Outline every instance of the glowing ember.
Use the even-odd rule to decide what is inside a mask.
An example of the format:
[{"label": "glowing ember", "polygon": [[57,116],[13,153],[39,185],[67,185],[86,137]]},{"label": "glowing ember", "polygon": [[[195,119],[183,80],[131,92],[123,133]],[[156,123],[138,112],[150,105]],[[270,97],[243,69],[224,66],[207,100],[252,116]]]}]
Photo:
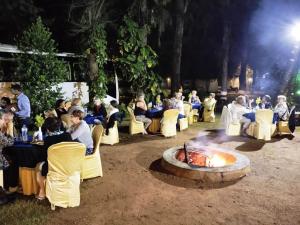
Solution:
[{"label": "glowing ember", "polygon": [[214,154],[213,156],[208,158],[206,161],[207,165],[205,166],[210,167],[222,167],[226,165],[226,161],[222,156],[221,158],[218,154]]}]

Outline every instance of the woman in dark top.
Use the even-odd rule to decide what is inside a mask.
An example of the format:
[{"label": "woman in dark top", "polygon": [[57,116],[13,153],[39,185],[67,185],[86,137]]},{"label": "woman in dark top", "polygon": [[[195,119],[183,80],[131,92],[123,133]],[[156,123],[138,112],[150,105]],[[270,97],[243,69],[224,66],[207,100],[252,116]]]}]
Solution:
[{"label": "woman in dark top", "polygon": [[147,106],[144,99],[144,95],[142,95],[138,97],[136,102],[135,105],[134,114],[136,118],[137,121],[140,121],[144,123],[144,127],[145,129],[143,133],[143,134],[147,134],[147,133],[146,129],[151,125],[152,121],[152,120],[146,117]]},{"label": "woman in dark top", "polygon": [[105,106],[101,101],[99,98],[95,98],[94,101],[93,112],[94,116],[100,116],[100,115],[104,117],[105,119],[107,116],[107,112]]},{"label": "woman in dark top", "polygon": [[57,115],[57,117],[59,118],[62,116],[60,115],[66,114],[68,113],[66,109],[65,108],[65,101],[63,99],[59,99],[56,101],[55,108]]},{"label": "woman in dark top", "polygon": [[110,109],[107,122],[105,125],[106,131],[106,135],[109,135],[109,129],[114,127],[115,122],[118,121],[119,123],[120,119],[119,111],[118,107],[117,109],[118,105],[117,101],[113,100],[110,103]]},{"label": "woman in dark top", "polygon": [[61,123],[60,119],[54,117],[50,117],[45,120],[45,121],[44,125],[47,132],[47,135],[44,140],[44,147],[46,151],[44,151],[45,153],[44,157],[43,157],[45,161],[41,162],[38,167],[37,178],[37,182],[40,188],[39,189],[39,194],[35,197],[40,200],[41,200],[45,199],[45,178],[48,172],[47,149],[52,145],[62,142],[71,142],[72,140],[70,133],[68,133],[60,131]]}]

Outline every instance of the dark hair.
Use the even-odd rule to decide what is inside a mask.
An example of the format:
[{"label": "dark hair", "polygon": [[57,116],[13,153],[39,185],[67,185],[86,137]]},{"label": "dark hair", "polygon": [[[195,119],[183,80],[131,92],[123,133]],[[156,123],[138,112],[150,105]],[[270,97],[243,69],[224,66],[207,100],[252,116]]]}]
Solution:
[{"label": "dark hair", "polygon": [[110,103],[112,107],[113,106],[115,108],[119,107],[118,106],[118,102],[116,100],[112,100]]},{"label": "dark hair", "polygon": [[61,103],[65,101],[64,99],[58,99],[55,104],[55,108],[59,108]]},{"label": "dark hair", "polygon": [[53,117],[49,117],[45,119],[43,126],[45,129],[51,132],[54,132],[59,130],[61,126],[61,120],[57,118]]},{"label": "dark hair", "polygon": [[18,84],[12,84],[11,87],[11,89],[15,90],[20,91],[22,90],[21,86]]},{"label": "dark hair", "polygon": [[6,97],[2,97],[1,100],[1,101],[5,101],[8,106],[11,102],[10,99],[11,98]]},{"label": "dark hair", "polygon": [[84,112],[83,112],[80,110],[75,110],[72,112],[72,116],[75,117],[79,117],[80,120],[83,120],[84,116]]}]

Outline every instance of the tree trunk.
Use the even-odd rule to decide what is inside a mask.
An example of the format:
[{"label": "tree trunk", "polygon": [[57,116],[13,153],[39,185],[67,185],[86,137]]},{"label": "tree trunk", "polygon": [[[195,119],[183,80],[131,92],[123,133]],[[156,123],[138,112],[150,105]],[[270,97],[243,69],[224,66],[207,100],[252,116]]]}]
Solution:
[{"label": "tree trunk", "polygon": [[176,30],[175,28],[174,43],[174,49],[172,67],[172,73],[171,88],[173,93],[179,89],[181,80],[180,77],[181,68],[182,48],[183,41],[184,25],[184,16],[186,12],[189,2],[189,0],[175,0],[175,10],[176,8],[175,24]]},{"label": "tree trunk", "polygon": [[242,54],[241,66],[241,70],[239,76],[239,81],[240,85],[239,89],[245,91],[246,89],[246,78],[248,59],[247,61],[248,57],[248,48],[246,43],[245,45],[242,51],[243,51]]},{"label": "tree trunk", "polygon": [[223,52],[222,71],[222,91],[226,93],[227,93],[228,72],[229,57],[230,45],[230,35],[231,31],[230,22],[227,20],[225,20],[224,23],[224,27],[222,43]]}]

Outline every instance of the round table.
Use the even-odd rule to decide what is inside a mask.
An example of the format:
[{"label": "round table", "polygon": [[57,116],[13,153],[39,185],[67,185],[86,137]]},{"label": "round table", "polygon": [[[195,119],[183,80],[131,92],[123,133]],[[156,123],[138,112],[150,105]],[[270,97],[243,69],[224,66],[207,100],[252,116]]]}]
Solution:
[{"label": "round table", "polygon": [[101,115],[93,115],[89,114],[83,119],[85,120],[87,124],[92,125],[98,124],[100,123],[96,121],[98,120],[102,123],[104,121],[104,117]]}]

